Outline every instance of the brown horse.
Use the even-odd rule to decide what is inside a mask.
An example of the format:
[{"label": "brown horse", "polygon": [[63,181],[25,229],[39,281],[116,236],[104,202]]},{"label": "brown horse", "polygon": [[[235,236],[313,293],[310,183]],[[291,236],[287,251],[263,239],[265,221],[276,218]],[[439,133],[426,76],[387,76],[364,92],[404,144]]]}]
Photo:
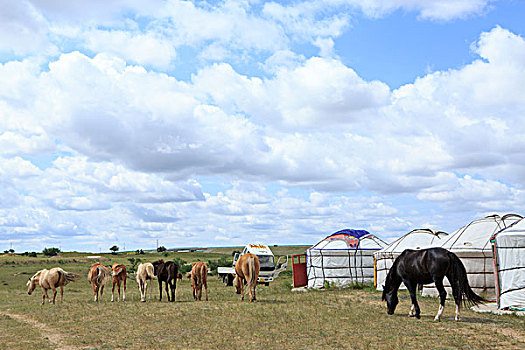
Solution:
[{"label": "brown horse", "polygon": [[88,274],[88,280],[91,284],[93,288],[94,294],[94,301],[99,301],[103,295],[103,291],[105,283],[109,281],[111,275],[109,269],[105,265],[98,263],[94,263],[91,267]]},{"label": "brown horse", "polygon": [[[177,263],[172,261],[165,262],[161,259],[152,263],[154,267],[154,272],[157,277],[159,286],[159,290],[160,296],[159,301],[162,301],[162,282],[166,283],[165,287],[168,300],[172,302],[176,300],[176,287],[178,271],[179,267]],[[171,299],[168,288],[168,284],[171,290]]]},{"label": "brown horse", "polygon": [[[42,303],[43,306],[46,298],[55,305],[55,301],[57,292],[56,288],[60,287],[61,296],[60,301],[63,302],[63,287],[70,282],[75,282],[82,277],[78,274],[64,271],[63,269],[58,267],[50,269],[44,269],[37,272],[30,278],[26,285],[28,286],[28,293],[30,296],[36,287],[38,283],[43,289]],[[49,299],[47,292],[48,288],[53,290],[53,300]]]},{"label": "brown horse", "polygon": [[208,301],[207,280],[207,266],[205,262],[197,262],[193,264],[191,274],[191,283],[193,294],[194,300],[201,300],[202,294],[202,288],[204,285],[206,301]]},{"label": "brown horse", "polygon": [[117,285],[118,297],[117,301],[120,301],[120,291],[121,283],[123,283],[123,295],[122,300],[125,301],[126,282],[127,278],[127,271],[125,266],[117,263],[116,263],[112,265],[111,271],[113,284],[112,285],[112,295],[111,300],[113,303],[114,299],[114,293],[115,285]]},{"label": "brown horse", "polygon": [[[144,302],[146,301],[146,294],[148,285],[147,281],[149,280],[152,281],[155,277],[154,268],[151,263],[141,263],[137,269],[136,276],[136,280],[139,286],[139,290],[141,295],[141,301]],[[149,299],[151,300],[152,283],[150,283],[149,292]]]},{"label": "brown horse", "polygon": [[240,257],[235,266],[235,270],[236,276],[234,280],[234,284],[236,288],[237,294],[241,294],[241,300],[244,300],[244,285],[246,284],[249,291],[250,297],[250,301],[256,301],[256,295],[255,291],[258,277],[260,269],[260,265],[259,260],[257,256],[251,253],[246,253]]}]

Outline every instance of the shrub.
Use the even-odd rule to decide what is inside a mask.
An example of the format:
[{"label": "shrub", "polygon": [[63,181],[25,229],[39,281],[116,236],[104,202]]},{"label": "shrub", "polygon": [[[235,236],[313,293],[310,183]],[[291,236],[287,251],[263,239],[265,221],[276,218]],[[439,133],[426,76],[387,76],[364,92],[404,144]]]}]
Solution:
[{"label": "shrub", "polygon": [[168,249],[164,246],[160,246],[157,248],[157,252],[164,252]]},{"label": "shrub", "polygon": [[42,251],[45,256],[49,257],[59,255],[57,254],[61,252],[59,248],[53,247],[49,248],[46,248]]},{"label": "shrub", "polygon": [[128,258],[128,262],[129,260],[131,264],[131,267],[128,269],[130,273],[132,273],[136,272],[136,270],[141,261],[141,259],[139,258]]}]

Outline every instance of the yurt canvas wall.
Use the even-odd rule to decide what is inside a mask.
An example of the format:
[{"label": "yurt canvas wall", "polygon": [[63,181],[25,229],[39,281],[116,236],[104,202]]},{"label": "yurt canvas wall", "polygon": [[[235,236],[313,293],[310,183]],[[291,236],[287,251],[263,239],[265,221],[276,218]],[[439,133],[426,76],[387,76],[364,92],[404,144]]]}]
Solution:
[{"label": "yurt canvas wall", "polygon": [[[490,238],[496,233],[518,221],[523,217],[513,214],[508,214],[502,217],[498,215],[492,215],[472,222],[453,233],[443,242],[442,247],[456,254],[461,260],[466,267],[469,283],[474,292],[485,297],[490,300],[496,299],[494,277],[493,256]],[[433,284],[424,286],[423,295],[438,296],[438,293]],[[450,298],[451,293],[450,282],[445,277],[444,285]]]},{"label": "yurt canvas wall", "polygon": [[374,272],[373,253],[385,247],[386,243],[380,239],[366,231],[362,230],[352,230],[346,229],[337,232],[327,237],[306,251],[307,261],[308,288],[321,288],[325,286],[325,282],[338,286],[342,286],[354,283],[374,282]]},{"label": "yurt canvas wall", "polygon": [[500,309],[508,308],[521,310],[525,309],[525,218],[510,227],[496,234],[491,241],[493,245],[495,268],[496,292],[498,307]]},{"label": "yurt canvas wall", "polygon": [[[448,234],[442,231],[435,231],[431,229],[416,229],[399,238],[381,250],[374,253],[376,276],[375,284],[377,290],[382,290],[389,270],[397,257],[406,249],[412,249],[416,250],[433,247],[441,246]],[[402,283],[401,288],[405,288]]]}]

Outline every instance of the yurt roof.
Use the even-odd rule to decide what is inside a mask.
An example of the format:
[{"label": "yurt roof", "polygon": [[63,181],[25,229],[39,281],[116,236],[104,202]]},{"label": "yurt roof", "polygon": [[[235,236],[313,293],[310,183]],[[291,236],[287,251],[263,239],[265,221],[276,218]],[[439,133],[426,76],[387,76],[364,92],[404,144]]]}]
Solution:
[{"label": "yurt roof", "polygon": [[510,226],[524,217],[516,214],[508,214],[503,216],[495,215],[491,215],[481,219],[475,220],[451,234],[442,244],[443,248],[451,250],[481,250],[490,249],[490,238],[496,233]]},{"label": "yurt roof", "polygon": [[448,235],[448,233],[427,228],[421,229],[415,229],[409,232],[403,236],[399,238],[383,249],[382,252],[401,252],[407,249],[422,249],[432,247],[440,246]]},{"label": "yurt roof", "polygon": [[380,249],[386,246],[386,243],[377,237],[364,230],[344,229],[329,235],[309,249]]}]

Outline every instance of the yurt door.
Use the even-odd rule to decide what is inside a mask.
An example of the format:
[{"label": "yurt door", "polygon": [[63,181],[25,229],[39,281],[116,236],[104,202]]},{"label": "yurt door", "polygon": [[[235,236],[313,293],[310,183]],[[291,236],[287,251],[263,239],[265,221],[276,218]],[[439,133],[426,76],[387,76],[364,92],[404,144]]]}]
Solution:
[{"label": "yurt door", "polygon": [[293,280],[293,284],[294,288],[306,286],[308,282],[307,278],[306,261],[306,254],[298,254],[296,255],[292,255],[292,262]]}]

